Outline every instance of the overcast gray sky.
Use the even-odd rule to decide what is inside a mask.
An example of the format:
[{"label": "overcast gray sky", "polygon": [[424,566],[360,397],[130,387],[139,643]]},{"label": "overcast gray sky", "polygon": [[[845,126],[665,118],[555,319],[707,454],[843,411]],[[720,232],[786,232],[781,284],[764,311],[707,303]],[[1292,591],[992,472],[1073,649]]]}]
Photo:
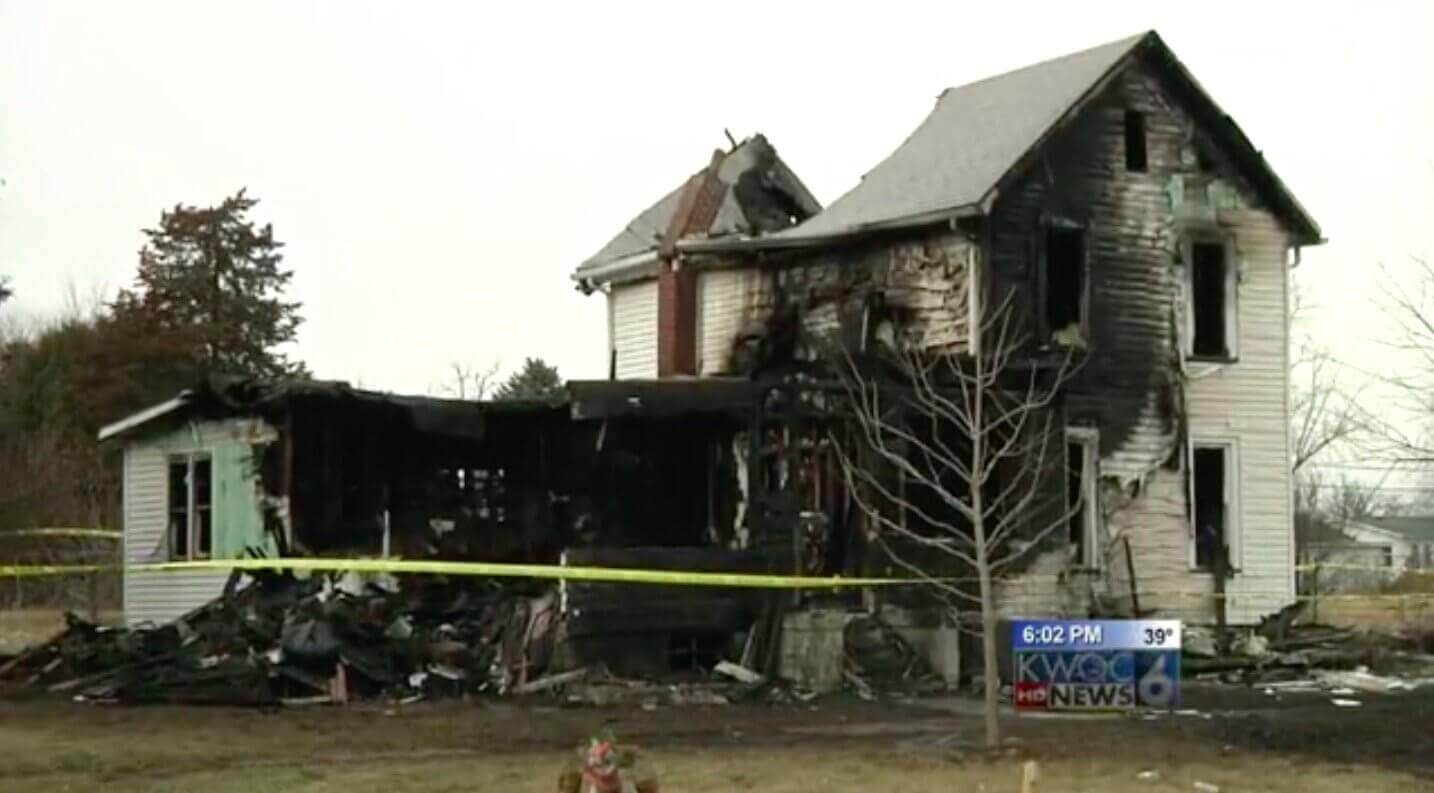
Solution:
[{"label": "overcast gray sky", "polygon": [[82,292],[124,285],[132,276],[143,228],[175,202],[211,203],[244,185],[262,201],[255,213],[283,239],[305,317],[297,352],[320,375],[401,391],[429,392],[450,361],[515,365],[526,355],[542,355],[571,379],[606,375],[603,298],[575,293],[567,274],[637,212],[705,163],[728,127],[738,138],[763,131],[821,200],[829,203],[901,142],[944,88],[1153,28],[1233,116],[1323,226],[1331,244],[1306,253],[1300,276],[1321,308],[1319,331],[1341,354],[1368,360],[1381,326],[1363,298],[1378,263],[1434,251],[1434,3],[899,3],[602,3],[78,2],[0,2],[0,272],[13,277],[19,312],[37,316],[58,309],[72,284]]}]

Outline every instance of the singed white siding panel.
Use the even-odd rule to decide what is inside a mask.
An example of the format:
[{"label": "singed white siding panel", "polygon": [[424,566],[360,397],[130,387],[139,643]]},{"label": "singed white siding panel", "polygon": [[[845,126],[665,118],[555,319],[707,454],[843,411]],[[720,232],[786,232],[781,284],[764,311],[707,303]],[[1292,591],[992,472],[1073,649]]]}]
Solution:
[{"label": "singed white siding panel", "polygon": [[700,375],[707,376],[730,373],[733,346],[749,297],[749,283],[756,276],[755,272],[743,269],[720,269],[700,272],[697,279],[697,327],[698,371]]},{"label": "singed white siding panel", "polygon": [[1230,587],[1230,619],[1247,623],[1290,603],[1294,595],[1291,565],[1293,553],[1292,485],[1289,464],[1287,395],[1288,391],[1286,234],[1265,211],[1242,210],[1233,226],[1239,275],[1237,310],[1239,361],[1214,369],[1188,385],[1187,403],[1192,441],[1234,439],[1239,444],[1237,477],[1239,534],[1235,543],[1237,575]]},{"label": "singed white siding panel", "polygon": [[[1083,136],[1069,152],[1092,161],[1079,167],[1059,164],[1062,142],[1052,144],[1054,170],[1037,170],[1005,192],[997,211],[1013,219],[1006,232],[995,222],[997,250],[1010,272],[1027,272],[1035,213],[1072,209],[1088,223],[1093,313],[1100,310],[1092,360],[1109,353],[1139,366],[1149,360],[1123,342],[1145,339],[1163,359],[1154,369],[1156,388],[1130,380],[1090,396],[1118,401],[1121,413],[1077,404],[1087,414],[1112,427],[1120,432],[1101,456],[1106,545],[1105,594],[1124,601],[1135,583],[1141,607],[1193,622],[1210,623],[1215,616],[1212,574],[1193,569],[1192,534],[1188,511],[1187,440],[1232,446],[1234,579],[1227,583],[1227,616],[1233,622],[1249,624],[1293,601],[1293,537],[1288,447],[1286,233],[1279,221],[1238,178],[1238,170],[1216,151],[1214,171],[1200,171],[1186,149],[1198,130],[1176,96],[1164,93],[1160,76],[1139,65],[1127,70],[1070,134]],[[1187,258],[1180,255],[1185,236],[1232,237],[1238,269],[1234,337],[1239,360],[1221,364],[1190,362],[1184,372],[1163,370],[1179,348]],[[1002,596],[1032,615],[1059,613],[1065,603],[1051,570],[1035,565],[1014,582],[1003,582]],[[1124,163],[1124,118],[1131,108],[1145,113],[1149,167],[1141,172],[1129,172]],[[1123,559],[1125,541],[1131,546],[1135,582],[1131,581]],[[1184,391],[1183,400],[1163,392],[1165,376]],[[1100,190],[1057,197],[1059,190],[1081,191],[1083,182]],[[1130,306],[1119,312],[1102,312],[1109,305]]]},{"label": "singed white siding panel", "polygon": [[611,318],[610,348],[616,352],[616,378],[621,379],[648,379],[657,377],[658,294],[657,280],[652,279],[635,283],[615,285],[609,295]]},{"label": "singed white siding panel", "polygon": [[[168,459],[171,454],[206,450],[217,441],[239,438],[256,443],[274,439],[273,430],[253,421],[235,420],[226,422],[207,422],[191,426],[168,436],[131,442],[124,452],[122,491],[124,561],[127,565],[168,561],[166,539],[168,492]],[[211,600],[221,592],[228,575],[227,571],[163,572],[125,571],[122,592],[125,622],[132,625],[148,621],[159,623],[167,622]]]},{"label": "singed white siding panel", "polygon": [[[1227,363],[1190,362],[1185,402],[1191,443],[1231,444],[1235,496],[1231,553],[1237,572],[1227,584],[1227,618],[1234,623],[1252,623],[1294,601],[1292,484],[1289,466],[1287,395],[1287,273],[1284,256],[1287,238],[1274,219],[1263,211],[1248,209],[1230,215],[1230,232],[1235,235],[1239,273],[1236,309],[1238,360]],[[1192,536],[1186,508],[1188,497],[1185,459],[1180,470],[1157,469],[1144,479],[1140,497],[1111,517],[1110,535],[1128,537],[1136,560],[1142,606],[1194,622],[1210,622],[1214,617],[1213,580],[1208,572],[1192,570]]]},{"label": "singed white siding panel", "polygon": [[[165,530],[167,523],[167,458],[165,450],[151,446],[132,446],[125,452],[123,488],[124,532],[124,557],[127,564],[167,561]],[[212,599],[222,591],[228,573],[220,571],[156,573],[152,572],[126,571],[123,583],[123,609],[126,623],[132,625],[149,621],[160,623],[169,621]]]}]

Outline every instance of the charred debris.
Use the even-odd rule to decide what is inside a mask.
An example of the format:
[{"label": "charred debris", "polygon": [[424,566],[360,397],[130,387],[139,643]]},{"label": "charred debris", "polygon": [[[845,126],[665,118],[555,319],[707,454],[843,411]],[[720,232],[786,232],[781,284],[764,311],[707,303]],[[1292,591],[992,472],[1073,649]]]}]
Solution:
[{"label": "charred debris", "polygon": [[[210,379],[167,403],[105,429],[104,438],[134,440],[232,426],[249,443],[244,478],[262,516],[262,534],[244,537],[245,555],[431,559],[690,571],[861,575],[888,572],[839,492],[839,473],[822,442],[829,413],[779,378],[754,377],[699,380],[572,382],[566,399],[546,402],[479,402],[390,395],[329,382],[279,383]],[[871,614],[846,628],[853,641],[826,645],[838,670],[810,687],[789,673],[794,651],[782,635],[790,614],[813,609],[852,614],[872,605],[856,590],[798,593],[722,587],[648,585],[413,575],[297,575],[275,572],[236,575],[212,602],[186,604],[179,617],[108,629],[71,616],[66,631],[44,645],[0,662],[0,686],[81,697],[89,701],[270,704],[550,692],[588,701],[716,702],[749,697],[789,699],[854,685],[863,697],[890,686],[906,691],[940,686],[922,649]],[[234,546],[216,523],[210,543],[216,548]],[[891,592],[893,602],[919,600],[913,592]]]}]

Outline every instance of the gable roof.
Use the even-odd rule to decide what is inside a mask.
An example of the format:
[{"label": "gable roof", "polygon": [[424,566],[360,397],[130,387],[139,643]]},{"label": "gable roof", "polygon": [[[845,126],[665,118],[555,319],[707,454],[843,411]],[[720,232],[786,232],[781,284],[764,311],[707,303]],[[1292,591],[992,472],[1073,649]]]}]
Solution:
[{"label": "gable roof", "polygon": [[1219,109],[1158,36],[1151,31],[944,91],[930,114],[896,150],[864,176],[860,183],[816,216],[794,228],[754,239],[682,243],[683,250],[801,247],[850,237],[867,232],[923,225],[987,213],[1001,186],[1029,154],[1045,142],[1117,73],[1145,51],[1163,68],[1175,89],[1231,151],[1233,157],[1276,212],[1289,222],[1304,245],[1321,242],[1320,230],[1231,119]]},{"label": "gable roof", "polygon": [[597,277],[605,267],[656,253],[682,205],[684,193],[699,186],[704,177],[715,170],[716,179],[724,188],[714,218],[697,233],[703,238],[718,238],[731,235],[753,235],[785,229],[821,211],[820,204],[779,156],[764,136],[757,134],[724,153],[716,151],[712,162],[634,218],[602,248],[579,266],[572,277],[579,280]]},{"label": "gable roof", "polygon": [[1384,530],[1400,536],[1411,542],[1434,542],[1434,516],[1393,516],[1385,517],[1368,518],[1357,521],[1358,524]]}]

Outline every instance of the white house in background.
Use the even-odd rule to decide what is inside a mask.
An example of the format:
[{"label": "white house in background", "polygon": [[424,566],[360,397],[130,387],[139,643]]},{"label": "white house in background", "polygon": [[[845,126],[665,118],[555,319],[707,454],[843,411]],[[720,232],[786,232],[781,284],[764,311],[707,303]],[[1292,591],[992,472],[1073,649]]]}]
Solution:
[{"label": "white house in background", "polygon": [[1301,562],[1305,565],[1305,581],[1323,592],[1365,590],[1392,581],[1408,571],[1434,571],[1434,516],[1373,517],[1349,522],[1342,528],[1346,539],[1342,541],[1312,543],[1303,549]]}]

